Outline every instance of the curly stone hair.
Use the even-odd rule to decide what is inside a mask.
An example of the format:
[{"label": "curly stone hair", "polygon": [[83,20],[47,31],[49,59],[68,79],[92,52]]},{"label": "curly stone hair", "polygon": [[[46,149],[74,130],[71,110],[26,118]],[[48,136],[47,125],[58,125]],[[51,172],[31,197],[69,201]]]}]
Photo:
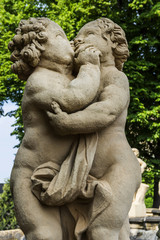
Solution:
[{"label": "curly stone hair", "polygon": [[53,21],[46,18],[31,18],[28,20],[21,20],[17,29],[16,30],[16,34],[13,38],[13,40],[9,42],[8,47],[9,49],[12,53],[11,57],[11,61],[14,62],[11,67],[12,71],[17,74],[20,79],[25,80],[26,80],[33,71],[40,61],[41,52],[45,50],[43,43],[47,42],[47,35],[45,31],[48,24]]},{"label": "curly stone hair", "polygon": [[122,71],[124,62],[126,61],[129,55],[128,44],[126,39],[125,34],[122,28],[111,20],[107,18],[100,18],[102,19],[97,19],[96,21],[102,32],[102,36],[106,39],[105,34],[110,34],[112,43],[113,42],[118,44],[117,45],[114,49],[113,47],[113,54],[115,58],[115,65],[118,70]]}]

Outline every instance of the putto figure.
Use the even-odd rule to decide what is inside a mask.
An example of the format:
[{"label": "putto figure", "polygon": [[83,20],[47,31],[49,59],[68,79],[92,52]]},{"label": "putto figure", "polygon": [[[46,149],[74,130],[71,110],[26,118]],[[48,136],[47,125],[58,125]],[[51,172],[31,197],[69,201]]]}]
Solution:
[{"label": "putto figure", "polygon": [[[138,188],[140,183],[140,167],[135,156],[126,139],[124,130],[129,102],[129,87],[127,78],[122,71],[123,64],[128,56],[128,47],[124,32],[118,25],[106,18],[96,20],[85,25],[80,31],[74,41],[74,53],[63,31],[58,25],[46,18],[32,19],[21,22],[17,30],[17,34],[8,47],[13,51],[11,59],[15,62],[12,67],[13,71],[18,74],[21,79],[27,79],[27,82],[22,103],[23,118],[25,130],[25,134],[21,145],[16,157],[11,177],[11,186],[15,204],[17,219],[28,240],[74,240],[96,240],[100,239],[115,240],[129,240],[129,229],[128,214],[132,201],[134,193]],[[73,74],[75,68],[78,73]]]}]

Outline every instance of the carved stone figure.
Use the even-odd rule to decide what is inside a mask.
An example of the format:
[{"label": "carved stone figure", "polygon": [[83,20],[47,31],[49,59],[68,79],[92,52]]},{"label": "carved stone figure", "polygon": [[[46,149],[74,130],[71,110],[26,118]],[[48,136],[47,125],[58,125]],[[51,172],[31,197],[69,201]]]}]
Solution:
[{"label": "carved stone figure", "polygon": [[134,154],[127,141],[124,130],[129,102],[129,87],[127,78],[122,71],[123,64],[128,56],[128,47],[124,32],[118,25],[106,18],[99,19],[85,25],[80,31],[74,41],[74,52],[63,30],[55,23],[45,18],[36,19],[32,18],[27,21],[21,21],[12,42],[8,46],[13,53],[11,58],[14,62],[12,69],[22,79],[27,80],[22,103],[22,109],[25,134],[17,154],[11,176],[11,184],[15,205],[17,219],[28,240],[62,240],[92,240],[103,239],[118,240],[129,240],[129,229],[128,214],[132,201],[134,193],[138,188],[140,183],[140,167]]},{"label": "carved stone figure", "polygon": [[[149,188],[149,185],[145,184],[146,183],[141,183],[139,188],[136,192],[134,196],[132,205],[129,213],[129,217],[145,217],[146,215],[146,208],[144,200],[145,199],[145,195]],[[135,155],[136,156],[141,168],[141,173],[142,175],[144,171],[147,166],[147,165],[143,160],[139,158],[139,150],[135,148],[132,148],[133,151]]]}]

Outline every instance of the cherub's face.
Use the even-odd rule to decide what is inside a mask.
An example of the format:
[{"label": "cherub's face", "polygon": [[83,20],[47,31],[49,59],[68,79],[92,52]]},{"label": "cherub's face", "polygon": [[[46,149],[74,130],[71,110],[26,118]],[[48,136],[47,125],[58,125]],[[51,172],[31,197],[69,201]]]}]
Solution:
[{"label": "cherub's face", "polygon": [[64,32],[58,25],[53,22],[47,26],[46,31],[48,38],[47,42],[45,44],[45,50],[43,54],[43,58],[44,56],[49,60],[51,60],[51,62],[55,62],[65,64],[69,64],[74,61],[73,60],[74,52]]},{"label": "cherub's face", "polygon": [[110,41],[110,36],[109,34],[104,37],[106,37],[105,39],[102,35],[102,32],[96,21],[95,21],[88,23],[84,26],[81,29],[74,40],[75,48],[76,49],[84,44],[92,45],[93,46],[98,49],[102,53],[101,62],[105,59],[108,54],[112,54],[112,48],[113,44],[111,40]]}]

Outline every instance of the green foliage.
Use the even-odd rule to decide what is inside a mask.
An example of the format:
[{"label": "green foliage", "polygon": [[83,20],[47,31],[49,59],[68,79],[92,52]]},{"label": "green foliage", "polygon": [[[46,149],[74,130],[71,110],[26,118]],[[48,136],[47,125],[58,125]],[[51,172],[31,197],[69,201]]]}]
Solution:
[{"label": "green foliage", "polygon": [[146,201],[147,207],[152,207],[153,200],[154,196],[153,197],[154,183],[155,179],[159,180],[160,176],[160,147],[160,90],[160,77],[159,66],[160,58],[159,54],[160,46],[160,33],[159,29],[160,25],[160,4],[156,1],[140,1],[136,0],[128,5],[132,12],[135,12],[134,22],[133,22],[128,29],[127,34],[129,42],[130,52],[130,58],[125,65],[125,72],[127,73],[130,83],[131,99],[126,130],[127,130],[127,137],[131,145],[139,149],[142,157],[144,158],[147,164],[148,168],[143,177],[146,183],[150,184],[150,188],[146,195]]},{"label": "green foliage", "polygon": [[[129,45],[130,57],[124,67],[124,71],[128,76],[130,84],[131,98],[126,129],[127,137],[131,146],[136,147],[140,150],[140,154],[147,162],[149,170],[144,175],[144,180],[148,182],[153,180],[155,176],[159,178],[160,154],[160,73],[159,69],[160,61],[160,4],[158,0],[130,0],[126,1],[116,0],[71,0],[57,0],[53,1],[47,0],[1,0],[0,5],[0,17],[1,19],[0,30],[0,89],[1,93],[0,98],[0,114],[3,114],[2,106],[5,101],[10,100],[16,103],[18,109],[14,112],[9,113],[16,118],[15,130],[13,132],[21,142],[23,135],[23,129],[21,112],[20,107],[22,95],[24,89],[25,83],[17,78],[10,70],[11,63],[9,59],[10,54],[7,48],[8,43],[14,34],[14,30],[21,19],[27,19],[31,16],[46,16],[61,25],[69,39],[73,39],[78,31],[86,22],[94,20],[100,17],[108,17],[121,26],[125,30]],[[152,188],[148,196],[152,198]]]},{"label": "green foliage", "polygon": [[10,190],[10,184],[8,180],[4,185],[3,189],[3,193],[1,194],[0,195],[0,217],[1,215],[0,222],[0,230],[5,230],[14,229],[18,227],[16,219],[14,212],[14,206]]},{"label": "green foliage", "polygon": [[88,22],[96,19],[100,17],[112,17],[112,10],[117,1],[112,1],[112,4],[110,1],[96,0],[81,0],[77,1],[75,0],[71,1],[65,0],[57,0],[56,2],[51,4],[51,10],[47,12],[47,16],[54,21],[55,21],[63,28],[67,35],[70,40],[74,38],[76,34],[83,25]]}]

